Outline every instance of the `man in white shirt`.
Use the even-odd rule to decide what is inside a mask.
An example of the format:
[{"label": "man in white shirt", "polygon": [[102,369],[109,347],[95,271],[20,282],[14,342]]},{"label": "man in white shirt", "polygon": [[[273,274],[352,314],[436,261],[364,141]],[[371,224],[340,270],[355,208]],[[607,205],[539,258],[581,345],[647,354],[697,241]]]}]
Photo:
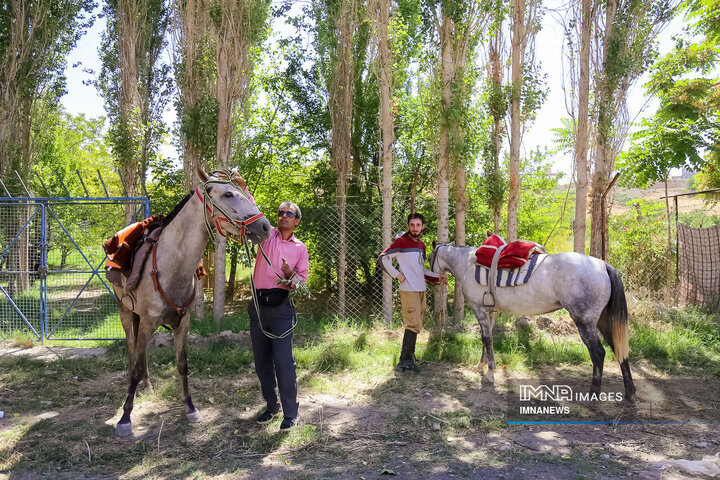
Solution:
[{"label": "man in white shirt", "polygon": [[[394,241],[378,258],[378,266],[382,267],[390,276],[397,279],[400,283],[400,288],[404,331],[403,342],[398,367],[401,371],[410,371],[419,372],[414,356],[417,335],[422,330],[424,313],[427,309],[426,296],[426,281],[436,284],[448,282],[446,276],[437,274],[425,268],[426,254],[425,245],[420,239],[424,225],[424,218],[422,214],[412,212],[408,217],[408,231]],[[398,263],[399,270],[394,267],[393,260]]]}]

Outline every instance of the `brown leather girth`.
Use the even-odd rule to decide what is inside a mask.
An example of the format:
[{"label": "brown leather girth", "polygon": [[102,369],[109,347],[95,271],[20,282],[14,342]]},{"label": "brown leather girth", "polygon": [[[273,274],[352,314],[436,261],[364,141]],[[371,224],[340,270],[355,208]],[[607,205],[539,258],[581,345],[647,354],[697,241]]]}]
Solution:
[{"label": "brown leather girth", "polygon": [[165,302],[177,312],[180,317],[184,316],[186,310],[193,302],[195,295],[195,288],[193,288],[190,296],[186,302],[180,307],[166,295],[159,283],[156,257],[157,247],[157,241],[154,241],[152,249],[152,271],[151,273],[153,280],[155,290],[159,293]]}]

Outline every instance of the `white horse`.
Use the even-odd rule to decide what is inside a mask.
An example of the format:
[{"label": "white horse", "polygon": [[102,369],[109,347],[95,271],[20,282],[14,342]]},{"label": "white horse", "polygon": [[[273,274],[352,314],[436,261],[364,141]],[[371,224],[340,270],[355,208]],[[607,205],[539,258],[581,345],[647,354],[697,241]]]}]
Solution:
[{"label": "white horse", "polygon": [[481,285],[475,280],[476,247],[462,247],[449,244],[436,246],[430,257],[430,266],[435,273],[450,271],[461,282],[466,301],[471,307],[481,328],[483,345],[482,363],[487,363],[488,371],[483,380],[493,384],[495,365],[492,332],[496,311],[524,315],[537,315],[565,308],[577,326],[580,335],[590,354],[593,366],[593,376],[590,393],[600,394],[605,351],[598,335],[599,330],[613,350],[622,371],[627,402],[632,402],[636,390],[631,375],[628,361],[629,343],[627,305],[622,282],[617,270],[600,259],[572,252],[548,255],[534,270],[527,283],[511,287],[499,287],[494,290],[495,304],[492,311],[482,303],[490,287]]},{"label": "white horse", "polygon": [[[132,434],[131,414],[138,382],[143,381],[148,389],[152,390],[147,367],[146,351],[149,340],[160,325],[169,325],[173,331],[176,361],[181,387],[181,393],[188,421],[192,423],[200,421],[200,414],[193,404],[188,387],[188,371],[186,343],[190,320],[190,309],[195,295],[196,271],[213,227],[221,234],[259,243],[270,236],[271,225],[232,177],[232,172],[215,172],[210,176],[198,168],[200,184],[178,204],[166,218],[164,227],[148,259],[136,287],[132,292],[134,299],[132,309],[120,301],[120,319],[126,333],[126,344],[129,355],[129,385],[122,416],[116,427],[116,436],[126,436]],[[114,286],[115,292],[119,299],[126,295],[122,287]]]}]

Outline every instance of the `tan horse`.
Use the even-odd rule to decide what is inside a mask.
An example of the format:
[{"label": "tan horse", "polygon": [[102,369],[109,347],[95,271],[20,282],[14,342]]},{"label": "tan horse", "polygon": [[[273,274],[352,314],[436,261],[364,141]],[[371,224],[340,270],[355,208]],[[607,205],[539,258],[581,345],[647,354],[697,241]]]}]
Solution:
[{"label": "tan horse", "polygon": [[[190,321],[189,311],[194,299],[196,272],[213,227],[220,233],[259,243],[269,237],[271,229],[269,222],[236,182],[231,172],[214,172],[210,176],[199,170],[200,184],[165,218],[165,225],[153,251],[149,255],[141,277],[132,293],[134,297],[132,310],[120,301],[120,319],[126,334],[126,343],[129,355],[129,385],[122,416],[116,427],[116,436],[126,436],[132,433],[131,414],[138,383],[142,380],[148,390],[152,390],[147,367],[146,352],[149,340],[160,325],[169,325],[173,331],[176,362],[180,380],[182,397],[188,421],[192,423],[200,421],[200,414],[193,404],[188,389],[188,372],[186,344]],[[122,298],[125,291],[115,286],[116,297]]]}]

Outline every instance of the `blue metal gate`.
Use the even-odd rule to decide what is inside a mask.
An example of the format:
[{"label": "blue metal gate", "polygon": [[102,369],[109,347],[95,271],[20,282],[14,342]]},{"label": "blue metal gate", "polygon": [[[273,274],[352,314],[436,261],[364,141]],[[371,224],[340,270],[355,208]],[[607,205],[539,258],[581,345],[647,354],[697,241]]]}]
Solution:
[{"label": "blue metal gate", "polygon": [[134,210],[134,222],[149,216],[149,199],[141,197],[97,198],[0,198],[0,337],[33,338],[37,340],[98,340],[124,338],[124,333],[120,324],[116,298],[104,275],[105,254],[102,248],[103,241],[125,226],[125,208]]}]

